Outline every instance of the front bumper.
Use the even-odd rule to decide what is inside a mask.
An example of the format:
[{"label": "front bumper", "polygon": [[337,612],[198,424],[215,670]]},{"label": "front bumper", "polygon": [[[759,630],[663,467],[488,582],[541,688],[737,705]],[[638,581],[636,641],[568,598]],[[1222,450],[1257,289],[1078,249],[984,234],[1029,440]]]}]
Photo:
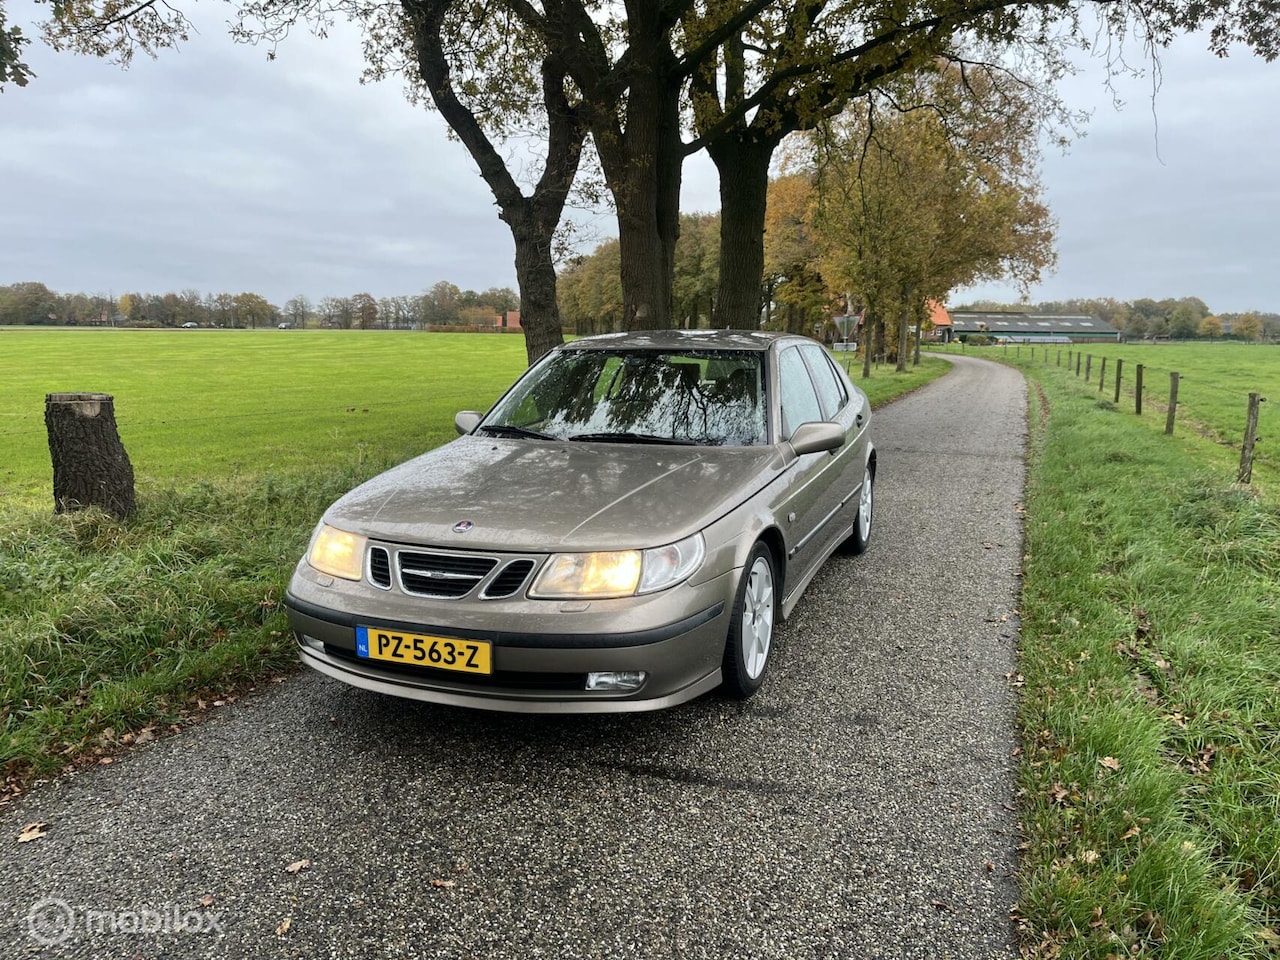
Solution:
[{"label": "front bumper", "polygon": [[[366,690],[425,701],[499,711],[534,713],[582,713],[631,712],[660,709],[686,702],[718,686],[731,602],[725,598],[734,578],[727,575],[696,587],[677,587],[694,593],[597,602],[587,611],[547,615],[554,602],[521,600],[486,604],[482,623],[473,604],[453,602],[415,604],[416,610],[403,609],[388,594],[362,596],[369,591],[361,585],[326,584],[301,564],[284,599],[303,663],[321,673]],[[356,625],[492,643],[493,674],[480,676],[366,659],[356,655]],[[643,671],[647,678],[637,690],[625,692],[585,690],[586,673],[603,671]],[[383,616],[367,616],[367,609],[377,609]]]}]

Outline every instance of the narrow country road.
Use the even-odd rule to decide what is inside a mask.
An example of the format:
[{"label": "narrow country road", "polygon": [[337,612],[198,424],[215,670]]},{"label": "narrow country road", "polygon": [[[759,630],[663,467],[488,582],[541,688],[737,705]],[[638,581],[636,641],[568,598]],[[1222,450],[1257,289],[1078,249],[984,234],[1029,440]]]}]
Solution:
[{"label": "narrow country road", "polygon": [[[881,458],[873,546],[863,558],[832,558],[779,634],[771,675],[760,695],[743,705],[712,695],[666,713],[631,716],[540,717],[493,715],[380,698],[307,673],[225,709],[216,719],[119,760],[40,788],[0,817],[0,956],[114,958],[270,957],[633,958],[1008,958],[1016,955],[1008,912],[1015,899],[1014,694],[1005,675],[1014,670],[1026,399],[1021,375],[993,363],[958,356],[948,376],[878,412],[872,425]],[[15,839],[31,820],[49,823],[47,837],[19,845]]]}]

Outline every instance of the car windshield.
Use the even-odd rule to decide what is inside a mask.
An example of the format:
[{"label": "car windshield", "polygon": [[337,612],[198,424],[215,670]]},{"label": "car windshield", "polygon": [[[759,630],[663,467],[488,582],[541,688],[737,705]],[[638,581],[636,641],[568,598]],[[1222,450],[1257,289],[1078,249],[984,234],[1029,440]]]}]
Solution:
[{"label": "car windshield", "polygon": [[487,416],[477,432],[495,435],[582,441],[716,445],[753,445],[766,443],[762,365],[763,353],[747,351],[700,351],[612,350],[596,349],[560,350],[529,372]]}]

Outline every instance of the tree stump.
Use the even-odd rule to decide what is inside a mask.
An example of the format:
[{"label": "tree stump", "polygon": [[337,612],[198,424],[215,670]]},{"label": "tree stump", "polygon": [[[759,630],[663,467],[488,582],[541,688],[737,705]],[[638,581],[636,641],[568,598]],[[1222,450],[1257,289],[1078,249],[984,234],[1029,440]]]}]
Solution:
[{"label": "tree stump", "polygon": [[45,417],[53,468],[53,490],[56,514],[98,506],[121,520],[135,510],[134,474],[130,460],[119,436],[114,415],[114,400],[112,395],[98,393],[56,393],[47,395]]}]

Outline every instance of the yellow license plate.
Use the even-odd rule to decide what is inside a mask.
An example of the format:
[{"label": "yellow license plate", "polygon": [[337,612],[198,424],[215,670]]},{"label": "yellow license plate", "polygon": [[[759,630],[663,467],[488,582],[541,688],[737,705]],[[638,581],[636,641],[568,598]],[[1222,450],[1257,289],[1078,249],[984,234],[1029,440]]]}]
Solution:
[{"label": "yellow license plate", "polygon": [[420,635],[372,627],[356,626],[357,655],[364,658],[455,671],[487,675],[492,673],[492,646],[489,642]]}]

